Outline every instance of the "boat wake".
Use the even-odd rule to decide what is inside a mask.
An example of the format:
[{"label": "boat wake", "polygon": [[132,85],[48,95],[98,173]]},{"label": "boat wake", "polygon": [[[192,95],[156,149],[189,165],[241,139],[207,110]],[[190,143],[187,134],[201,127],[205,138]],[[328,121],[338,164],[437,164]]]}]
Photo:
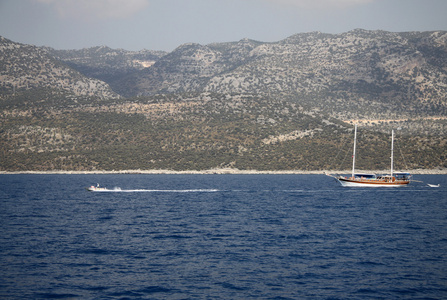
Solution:
[{"label": "boat wake", "polygon": [[132,193],[137,192],[168,193],[201,193],[218,192],[221,190],[215,189],[192,189],[172,190],[152,189],[122,189],[118,187],[111,189],[104,188],[106,189],[96,190],[91,192],[111,192]]}]

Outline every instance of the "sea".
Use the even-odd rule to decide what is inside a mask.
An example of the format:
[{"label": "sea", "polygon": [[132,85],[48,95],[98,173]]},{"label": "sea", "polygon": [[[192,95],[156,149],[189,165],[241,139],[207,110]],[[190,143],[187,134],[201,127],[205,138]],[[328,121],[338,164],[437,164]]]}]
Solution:
[{"label": "sea", "polygon": [[[334,179],[324,175],[253,175],[227,174],[223,175],[83,174],[70,175],[50,174],[1,174],[0,179],[0,299],[447,299],[447,175],[415,175],[410,186],[397,188],[349,188],[340,186]],[[104,192],[88,192],[85,187],[99,184],[110,189]],[[436,188],[429,187],[427,183],[441,185]]]}]

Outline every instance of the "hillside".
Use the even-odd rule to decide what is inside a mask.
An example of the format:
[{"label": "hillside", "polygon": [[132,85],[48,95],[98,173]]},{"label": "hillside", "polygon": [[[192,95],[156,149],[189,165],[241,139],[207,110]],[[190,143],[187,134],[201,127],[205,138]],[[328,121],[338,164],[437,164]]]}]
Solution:
[{"label": "hillside", "polygon": [[76,50],[57,50],[50,48],[45,49],[55,58],[62,61],[72,68],[89,77],[96,78],[111,84],[116,80],[151,66],[167,53],[163,51],[142,50],[140,51],[129,51],[122,49],[114,49],[104,46],[100,46],[91,48]]},{"label": "hillside", "polygon": [[120,87],[116,90],[123,95],[129,96],[142,95],[151,95],[163,93],[199,92],[204,90],[207,83],[217,74],[226,73],[237,67],[245,63],[251,51],[261,43],[245,39],[237,43],[219,44],[214,44],[209,46],[205,46],[193,43],[181,45],[172,52],[163,57],[150,68],[142,70],[131,75],[117,83]]},{"label": "hillside", "polygon": [[390,130],[397,129],[396,169],[447,168],[447,118],[446,109],[447,69],[446,32],[395,33],[377,31],[355,30],[344,34],[332,35],[315,32],[295,35],[276,43],[266,43],[245,39],[241,41],[206,45],[184,44],[170,53],[148,51],[134,52],[100,47],[78,50],[57,50],[18,44],[2,38],[1,50],[7,54],[2,59],[0,101],[0,170],[108,170],[143,169],[202,170],[216,168],[237,168],[243,170],[302,170],[349,169],[353,123],[359,123],[358,166],[362,169],[387,169],[389,164]]},{"label": "hillside", "polygon": [[126,96],[139,95],[152,95],[160,93],[201,92],[211,92],[223,94],[242,94],[277,95],[284,99],[328,111],[334,116],[342,118],[376,118],[393,115],[415,116],[422,114],[431,115],[446,114],[447,78],[447,32],[399,33],[376,31],[356,30],[338,35],[324,34],[317,32],[295,35],[276,43],[265,43],[248,40],[242,40],[238,42],[206,45],[190,44],[182,45],[169,54],[163,57],[152,66],[123,79],[119,84],[118,92]]},{"label": "hillside", "polygon": [[[48,96],[46,101],[33,105],[29,102],[26,109],[11,105],[2,107],[0,142],[0,170],[107,170],[140,169],[203,170],[215,168],[237,168],[243,170],[306,170],[349,169],[352,138],[352,125],[314,113],[306,111],[297,105],[288,101],[244,95],[197,94],[165,95],[89,103],[73,107],[59,105]],[[399,150],[396,159],[396,168],[447,168],[447,148],[445,136],[412,136],[400,131],[396,143]],[[385,134],[362,127],[358,147],[358,167],[365,169],[384,169],[388,167],[390,139],[389,133]]]},{"label": "hillside", "polygon": [[71,93],[75,96],[85,96],[98,97],[103,99],[108,98],[114,98],[118,97],[106,83],[97,79],[89,78],[69,67],[49,54],[45,49],[30,45],[19,44],[4,38],[0,36],[0,91],[1,95],[13,94],[17,92],[42,88],[60,90]]}]

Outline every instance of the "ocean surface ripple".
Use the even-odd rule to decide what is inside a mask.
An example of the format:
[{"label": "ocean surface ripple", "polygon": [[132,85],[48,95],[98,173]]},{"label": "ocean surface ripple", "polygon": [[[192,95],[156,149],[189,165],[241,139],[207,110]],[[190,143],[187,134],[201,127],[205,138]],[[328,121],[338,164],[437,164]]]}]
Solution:
[{"label": "ocean surface ripple", "polygon": [[[0,298],[7,299],[398,299],[447,299],[447,175],[419,175],[414,179],[440,185],[438,189],[417,181],[404,188],[343,188],[331,178],[323,175],[149,175],[121,174],[57,175],[0,175]],[[87,192],[85,188],[98,182],[114,191],[105,193]]]}]

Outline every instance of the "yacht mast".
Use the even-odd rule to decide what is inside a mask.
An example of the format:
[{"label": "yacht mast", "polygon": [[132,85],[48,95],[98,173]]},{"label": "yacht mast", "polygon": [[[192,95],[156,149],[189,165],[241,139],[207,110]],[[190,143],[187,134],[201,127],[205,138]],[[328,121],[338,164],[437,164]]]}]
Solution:
[{"label": "yacht mast", "polygon": [[391,167],[390,176],[393,176],[393,160],[394,144],[394,130],[392,130],[392,134],[391,149]]},{"label": "yacht mast", "polygon": [[357,129],[357,124],[355,124],[354,141],[353,151],[353,155],[352,158],[353,156],[352,173],[352,178],[354,178],[355,174],[355,163],[356,149],[356,145]]}]

